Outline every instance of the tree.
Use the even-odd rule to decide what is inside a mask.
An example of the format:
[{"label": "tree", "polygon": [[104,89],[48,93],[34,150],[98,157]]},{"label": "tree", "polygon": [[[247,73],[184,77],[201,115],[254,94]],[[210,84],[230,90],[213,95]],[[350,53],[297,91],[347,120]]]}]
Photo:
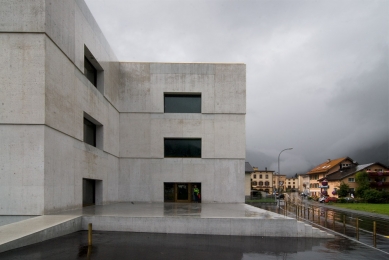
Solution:
[{"label": "tree", "polygon": [[343,182],[340,185],[338,190],[337,193],[339,197],[346,197],[348,195],[349,191],[349,185],[348,185]]},{"label": "tree", "polygon": [[361,171],[363,172],[358,172],[356,175],[355,180],[358,185],[358,186],[356,189],[356,195],[359,197],[363,198],[364,192],[364,191],[369,189],[370,187],[369,175],[368,174],[366,171]]}]

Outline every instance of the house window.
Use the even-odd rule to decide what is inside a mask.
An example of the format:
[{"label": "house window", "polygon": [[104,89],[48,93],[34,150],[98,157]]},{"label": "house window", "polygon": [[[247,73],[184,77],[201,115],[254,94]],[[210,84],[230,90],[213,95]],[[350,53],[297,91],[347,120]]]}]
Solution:
[{"label": "house window", "polygon": [[255,181],[253,181],[252,184],[253,186],[257,186],[257,182]]},{"label": "house window", "polygon": [[355,178],[348,178],[348,182],[355,182]]},{"label": "house window", "polygon": [[263,174],[259,175],[259,178],[262,179],[262,175]]},{"label": "house window", "polygon": [[268,175],[266,173],[265,178],[268,179]]},{"label": "house window", "polygon": [[195,139],[195,138],[190,139],[178,138],[165,138],[164,141],[164,157],[178,157],[201,158],[201,139],[199,138]]},{"label": "house window", "polygon": [[197,93],[191,94],[169,94],[165,93],[164,96],[164,112],[167,113],[201,113],[201,94]]},{"label": "house window", "polygon": [[103,69],[94,56],[85,45],[84,48],[84,74],[90,83],[98,89],[100,93],[104,94],[104,73]]},{"label": "house window", "polygon": [[263,186],[263,182],[261,180],[259,183],[259,186]]},{"label": "house window", "polygon": [[100,149],[103,149],[103,125],[90,116],[88,114],[84,113],[84,119],[83,123],[84,133],[84,142],[90,145]]},{"label": "house window", "polygon": [[256,174],[255,175],[254,173],[253,178],[256,179]]},{"label": "house window", "polygon": [[265,186],[269,186],[269,182],[267,180],[265,183]]}]

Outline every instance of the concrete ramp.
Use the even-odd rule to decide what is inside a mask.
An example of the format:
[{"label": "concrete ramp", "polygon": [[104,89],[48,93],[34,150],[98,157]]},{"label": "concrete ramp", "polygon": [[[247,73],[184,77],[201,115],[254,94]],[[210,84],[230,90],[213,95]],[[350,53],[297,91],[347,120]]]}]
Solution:
[{"label": "concrete ramp", "polygon": [[50,239],[68,234],[81,230],[82,215],[75,216],[67,215],[46,215],[36,217],[22,221],[2,226],[0,226],[0,252],[2,252],[44,241]]}]

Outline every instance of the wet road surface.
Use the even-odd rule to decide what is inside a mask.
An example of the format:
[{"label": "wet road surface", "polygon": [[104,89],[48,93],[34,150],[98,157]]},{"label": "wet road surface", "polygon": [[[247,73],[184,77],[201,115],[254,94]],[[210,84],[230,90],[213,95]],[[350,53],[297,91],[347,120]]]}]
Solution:
[{"label": "wet road surface", "polygon": [[120,232],[101,232],[95,231],[93,235],[93,245],[90,249],[86,246],[87,240],[87,231],[82,231],[33,245],[6,252],[0,254],[0,259],[4,260],[15,259],[21,260],[28,259],[119,259],[193,259],[197,260],[208,259],[243,259],[247,260],[256,259],[312,259],[316,260],[323,259],[351,259],[355,260],[364,259],[389,259],[389,255],[346,238],[338,236],[332,239],[283,238],[223,236],[197,235],[164,234]]}]

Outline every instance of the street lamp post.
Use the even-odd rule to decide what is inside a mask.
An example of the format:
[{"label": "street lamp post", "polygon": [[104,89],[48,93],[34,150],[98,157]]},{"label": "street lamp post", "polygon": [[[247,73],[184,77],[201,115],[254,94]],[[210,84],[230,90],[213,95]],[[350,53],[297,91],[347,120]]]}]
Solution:
[{"label": "street lamp post", "polygon": [[280,157],[281,153],[287,150],[291,150],[294,148],[287,148],[283,150],[279,153],[278,160],[278,178],[279,176],[278,180],[279,184],[278,182],[278,192],[280,192],[280,189],[279,191],[280,187],[279,188],[280,184],[280,180],[279,182],[280,176]]}]

